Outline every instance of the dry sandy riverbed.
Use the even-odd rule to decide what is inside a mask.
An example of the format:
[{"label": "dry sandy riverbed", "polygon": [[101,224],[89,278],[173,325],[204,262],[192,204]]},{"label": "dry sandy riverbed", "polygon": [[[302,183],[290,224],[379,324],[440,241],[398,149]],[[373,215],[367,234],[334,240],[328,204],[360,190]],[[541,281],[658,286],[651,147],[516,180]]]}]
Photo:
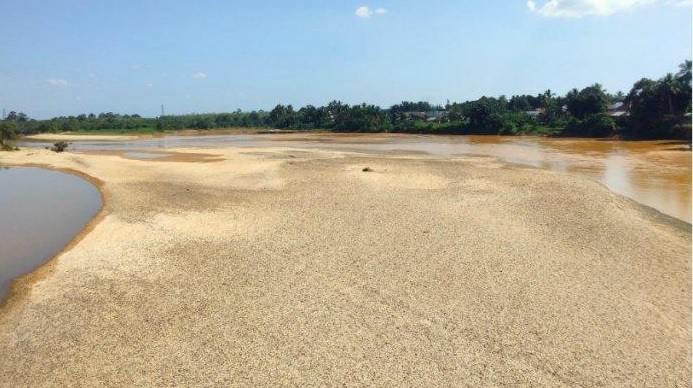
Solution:
[{"label": "dry sandy riverbed", "polygon": [[691,386],[691,225],[658,214],[581,177],[504,165],[487,158],[449,158],[398,154],[376,155],[288,149],[236,149],[172,150],[196,156],[139,161],[115,155],[59,154],[40,149],[0,154],[2,164],[36,164],[77,171],[99,183],[106,200],[104,210],[78,241],[38,271],[17,281],[13,297],[0,310],[0,386],[435,386]]}]

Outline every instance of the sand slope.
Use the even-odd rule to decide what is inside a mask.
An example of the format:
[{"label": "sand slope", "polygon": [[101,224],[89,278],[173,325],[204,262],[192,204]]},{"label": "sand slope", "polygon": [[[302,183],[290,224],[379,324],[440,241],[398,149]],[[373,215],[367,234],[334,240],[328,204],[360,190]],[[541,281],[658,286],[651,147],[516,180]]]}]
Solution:
[{"label": "sand slope", "polygon": [[379,156],[283,149],[203,150],[223,160],[206,163],[130,160],[111,155],[54,154],[41,149],[0,155],[0,163],[38,163],[77,170],[102,181],[107,200],[103,216],[88,235],[32,278],[23,279],[30,291],[17,293],[0,311],[0,386],[471,386],[691,386],[691,225],[657,214],[580,177],[502,165],[485,158],[456,159],[406,155]]}]

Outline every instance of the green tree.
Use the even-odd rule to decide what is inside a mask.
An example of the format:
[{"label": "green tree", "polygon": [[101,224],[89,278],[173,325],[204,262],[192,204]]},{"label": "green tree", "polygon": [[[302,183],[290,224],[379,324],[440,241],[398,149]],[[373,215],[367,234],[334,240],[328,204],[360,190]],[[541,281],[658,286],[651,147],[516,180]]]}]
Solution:
[{"label": "green tree", "polygon": [[563,108],[564,101],[560,98],[559,98],[549,89],[536,97],[538,103],[538,107],[544,111],[538,116],[538,122],[547,126],[562,126],[565,122]]},{"label": "green tree", "polygon": [[635,83],[626,98],[626,102],[630,108],[630,116],[628,120],[628,128],[631,135],[636,137],[655,138],[690,137],[690,132],[682,130],[690,127],[690,120],[683,115],[691,110],[691,61],[686,61],[679,65],[679,72],[675,75],[670,73],[656,81],[644,78]]},{"label": "green tree", "polygon": [[348,130],[348,117],[350,109],[348,105],[342,103],[341,101],[333,100],[327,105],[326,109],[326,113],[328,120],[328,128],[338,130]]},{"label": "green tree", "polygon": [[579,120],[584,120],[590,116],[600,114],[606,112],[608,104],[608,96],[600,84],[595,84],[579,91],[576,89],[572,89],[566,96],[565,101],[567,108],[571,115]]},{"label": "green tree", "polygon": [[325,128],[328,122],[328,117],[324,108],[317,108],[313,105],[309,105],[302,108],[297,112],[297,120],[301,129],[310,129]]},{"label": "green tree", "polygon": [[474,102],[467,104],[466,109],[464,109],[464,116],[468,119],[470,124],[472,128],[477,129],[481,129],[485,128],[485,120],[490,116],[492,112],[491,105],[485,100],[481,99]]},{"label": "green tree", "polygon": [[469,130],[471,133],[484,134],[498,134],[503,130],[504,124],[503,116],[507,105],[507,100],[501,98],[497,99],[487,97],[483,97],[475,101],[463,104],[462,112],[464,116],[469,122]]},{"label": "green tree", "polygon": [[691,81],[692,77],[691,68],[692,63],[691,60],[687,60],[679,65],[679,71],[676,75],[676,78],[680,86],[679,107],[682,107],[684,113],[687,112],[691,112],[691,102],[692,98],[691,89]]},{"label": "green tree", "polygon": [[292,105],[286,106],[279,104],[271,111],[270,110],[269,119],[270,124],[278,128],[283,129],[292,127],[296,121],[296,115],[292,106]]},{"label": "green tree", "polygon": [[660,86],[660,82],[644,78],[636,82],[626,98],[626,102],[630,107],[629,128],[632,135],[637,137],[654,138],[665,138],[669,136],[669,132],[666,124],[664,121],[664,117],[668,108],[661,95],[664,89]]},{"label": "green tree", "polygon": [[692,71],[691,73],[692,60],[687,60],[679,65],[679,71],[676,75],[677,79],[685,86],[691,87]]},{"label": "green tree", "polygon": [[682,86],[677,78],[675,78],[673,74],[669,73],[657,82],[657,95],[664,107],[666,113],[670,115],[675,114],[675,109],[674,102],[680,94],[682,89]]},{"label": "green tree", "polygon": [[515,112],[530,111],[535,108],[531,102],[530,99],[531,96],[521,95],[523,96],[513,95],[509,101],[508,105],[508,109]]},{"label": "green tree", "polygon": [[619,91],[615,94],[607,93],[607,99],[609,104],[617,103],[618,102],[622,102],[625,100],[626,96],[622,91]]},{"label": "green tree", "polygon": [[11,142],[17,138],[16,127],[14,123],[6,120],[0,122],[0,150],[8,150],[13,148]]}]

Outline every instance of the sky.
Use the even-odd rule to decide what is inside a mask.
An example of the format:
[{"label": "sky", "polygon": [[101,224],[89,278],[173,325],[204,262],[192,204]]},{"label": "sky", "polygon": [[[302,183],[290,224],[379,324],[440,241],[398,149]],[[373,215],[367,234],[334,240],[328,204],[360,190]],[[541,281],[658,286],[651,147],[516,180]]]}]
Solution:
[{"label": "sky", "polygon": [[335,99],[352,105],[364,102],[385,108],[402,101],[427,101],[435,104],[473,100],[483,96],[538,94],[548,89],[559,95],[600,82],[608,92],[629,91],[634,82],[644,77],[656,79],[677,70],[679,64],[692,57],[692,0],[355,0],[263,0],[247,1],[225,0],[117,0],[6,1],[0,9],[0,108],[24,113],[35,119],[93,113],[110,112],[157,117],[163,104],[166,114],[269,110],[278,104],[323,106]]}]

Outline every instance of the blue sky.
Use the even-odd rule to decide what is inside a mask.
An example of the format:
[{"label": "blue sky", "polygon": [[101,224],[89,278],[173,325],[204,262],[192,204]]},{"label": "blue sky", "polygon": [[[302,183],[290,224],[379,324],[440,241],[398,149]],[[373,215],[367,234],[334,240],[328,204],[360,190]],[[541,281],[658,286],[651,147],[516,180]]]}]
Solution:
[{"label": "blue sky", "polygon": [[24,112],[33,118],[106,112],[158,116],[163,103],[167,114],[214,112],[273,108],[277,103],[321,106],[335,99],[351,104],[366,102],[386,107],[404,100],[424,100],[433,103],[470,100],[486,95],[536,94],[548,89],[562,96],[573,87],[581,88],[599,81],[609,92],[626,91],[641,77],[659,78],[693,55],[691,0],[468,0],[366,0],[242,1],[64,0],[60,1],[26,0],[4,3],[0,13],[0,108]]}]

